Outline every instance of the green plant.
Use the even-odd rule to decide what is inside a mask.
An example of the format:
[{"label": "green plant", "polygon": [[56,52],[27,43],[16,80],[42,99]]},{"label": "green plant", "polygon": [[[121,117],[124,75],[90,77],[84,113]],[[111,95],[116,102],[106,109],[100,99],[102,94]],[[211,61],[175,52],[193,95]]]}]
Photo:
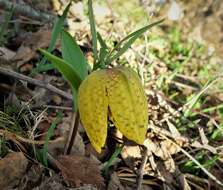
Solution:
[{"label": "green plant", "polygon": [[[207,153],[204,151],[198,151],[200,152],[196,153],[195,158],[202,166],[209,170],[213,165],[214,167],[215,162],[219,159],[219,155],[208,156],[208,159],[207,157]],[[191,161],[188,161],[182,165],[182,170],[185,172],[193,173],[194,174],[199,175],[201,171],[201,169],[197,164],[190,160]]]},{"label": "green plant", "polygon": [[48,147],[50,139],[53,135],[54,130],[59,122],[60,122],[62,118],[62,114],[60,111],[57,115],[56,119],[53,121],[49,128],[47,132],[47,134],[45,138],[45,142],[44,143],[43,148],[39,149],[35,149],[34,147],[34,152],[36,156],[37,159],[46,167],[48,167]]},{"label": "green plant", "polygon": [[221,140],[223,137],[223,123],[222,123],[216,128],[218,129],[214,129],[211,135],[211,139],[217,141],[217,140]]},{"label": "green plant", "polygon": [[[146,99],[137,75],[132,71],[123,69],[109,70],[107,69],[109,65],[127,51],[130,46],[145,32],[152,27],[162,22],[163,20],[153,23],[138,30],[130,34],[121,40],[114,48],[110,48],[107,46],[105,41],[99,33],[97,33],[96,29],[91,0],[88,0],[88,11],[92,36],[93,52],[94,62],[93,71],[97,69],[104,69],[96,74],[94,71],[88,78],[87,76],[89,69],[88,63],[75,40],[70,34],[64,31],[61,32],[62,52],[62,58],[57,57],[45,50],[40,50],[45,57],[52,62],[53,66],[59,70],[70,85],[72,90],[74,106],[74,111],[78,111],[77,99],[77,95],[79,88],[87,79],[94,74],[99,84],[101,80],[109,80],[109,72],[113,78],[121,78],[116,81],[121,83],[115,90],[125,94],[122,98],[126,98],[130,101],[129,104],[133,110],[137,109],[147,113],[147,107],[142,105],[146,104]],[[100,119],[99,124],[104,118],[93,118],[93,121],[83,119],[85,114],[89,114],[89,112],[85,113],[81,113],[80,116],[89,137],[96,150],[100,152],[101,148],[104,144],[107,132],[105,132],[107,128],[103,128],[103,134],[100,134],[100,139],[103,135],[103,142],[97,144],[92,137],[98,134],[95,127],[91,128],[85,126],[87,122],[89,126],[94,125],[94,120]],[[127,135],[135,132],[139,133],[140,140],[132,139],[142,144],[144,139],[147,125],[145,122],[141,123],[137,120],[131,118],[129,122],[136,122],[130,124],[134,126],[140,125],[140,128],[129,128],[119,123],[113,122],[121,128],[123,133],[125,133],[124,127],[126,127],[126,131],[131,131],[125,134]],[[133,97],[132,91],[139,88],[140,93],[139,96]],[[105,106],[105,116],[107,121],[107,112],[108,106]],[[147,121],[147,114],[143,114],[143,121]],[[102,79],[99,79],[99,73],[104,73]],[[96,102],[99,98],[92,94],[92,96]],[[142,104],[137,105],[137,97],[140,103],[142,99]],[[97,41],[101,47],[98,52]],[[79,94],[79,101],[81,96],[82,98],[84,92]],[[113,116],[115,111],[110,107]],[[112,119],[116,119],[123,116],[116,116]],[[85,97],[89,102],[92,98]],[[134,110],[132,118],[136,117]],[[132,78],[132,84],[128,77]],[[123,117],[129,117],[124,113]],[[101,83],[103,87],[106,83]],[[141,127],[144,131],[139,131]],[[101,87],[96,85],[97,89]],[[111,98],[118,99],[115,96]],[[120,101],[124,101],[120,97]],[[114,109],[118,108],[114,105]],[[118,75],[113,76],[114,73]],[[121,88],[125,89],[123,92]],[[82,106],[82,103],[78,104]],[[103,126],[97,126],[98,128]]]},{"label": "green plant", "polygon": [[3,158],[9,151],[9,147],[7,145],[7,141],[4,137],[0,137],[0,158]]},{"label": "green plant", "polygon": [[10,7],[12,8],[8,11],[6,11],[4,15],[4,20],[3,18],[4,22],[2,24],[1,22],[0,33],[0,46],[2,46],[6,40],[4,38],[7,32],[6,30],[7,30],[9,24],[9,20],[10,22],[12,15],[13,17],[14,7]]},{"label": "green plant", "polygon": [[139,144],[143,145],[148,125],[148,118],[147,99],[139,78],[135,72],[131,69],[126,67],[121,66],[116,68],[103,69],[92,72],[82,83],[79,88],[78,97],[78,105],[81,119],[91,143],[96,150],[100,153],[105,143],[107,135],[107,131],[108,117],[115,124],[116,128],[122,132],[122,134],[130,140],[134,141]]},{"label": "green plant", "polygon": [[24,148],[22,144],[18,139],[18,137],[21,139],[26,139],[27,137],[28,132],[31,126],[30,112],[24,107],[20,108],[19,108],[15,106],[5,106],[4,111],[0,111],[0,157],[4,157],[9,151],[11,149],[15,150],[14,149],[18,150],[14,147],[18,147],[18,149],[23,149]]},{"label": "green plant", "polygon": [[[57,40],[60,34],[64,27],[65,20],[67,16],[67,14],[71,5],[71,3],[69,3],[66,7],[63,13],[60,17],[56,17],[56,19],[55,19],[52,31],[52,33],[49,46],[47,50],[49,52],[51,52],[54,48]],[[51,64],[46,64],[46,57],[44,56],[39,63],[38,63],[36,68],[32,70],[31,76],[32,75],[34,75],[40,72],[47,71],[52,69],[55,67]]]}]

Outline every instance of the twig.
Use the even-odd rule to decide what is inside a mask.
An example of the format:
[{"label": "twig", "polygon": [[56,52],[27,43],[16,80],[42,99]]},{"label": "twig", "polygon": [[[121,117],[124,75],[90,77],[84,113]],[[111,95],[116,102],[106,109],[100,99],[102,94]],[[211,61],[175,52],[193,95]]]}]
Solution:
[{"label": "twig", "polygon": [[74,113],[72,120],[72,126],[69,132],[69,136],[65,145],[64,151],[64,155],[69,155],[70,153],[75,140],[76,135],[78,130],[79,121],[80,121],[79,111],[77,110],[76,116]]},{"label": "twig", "polygon": [[156,134],[158,134],[166,136],[172,139],[178,140],[186,144],[190,143],[190,139],[184,136],[181,136],[177,137],[173,135],[173,134],[166,130],[166,129],[155,126],[151,121],[150,124],[148,128],[152,129]]},{"label": "twig", "polygon": [[70,112],[74,109],[71,107],[59,106],[49,105],[44,105],[42,106],[50,109],[56,109],[70,111]]},{"label": "twig", "polygon": [[[3,136],[8,139],[12,141],[15,140],[19,142],[27,143],[32,144],[38,145],[42,145],[46,142],[43,140],[33,140],[25,138],[16,134],[6,130],[0,129],[0,134],[1,138]],[[49,141],[51,143],[56,143],[63,140],[63,137],[58,137],[57,139]]]},{"label": "twig", "polygon": [[198,87],[195,87],[191,85],[186,84],[172,80],[173,81],[168,81],[169,84],[173,84],[179,87],[191,90],[196,91],[200,90],[199,89]]},{"label": "twig", "polygon": [[203,166],[192,156],[180,146],[172,140],[165,136],[161,134],[159,135],[161,136],[165,139],[169,141],[179,148],[179,150],[183,153],[198,166],[209,178],[216,182],[219,186],[223,187],[223,183],[218,179]]},{"label": "twig", "polygon": [[0,0],[0,8],[6,9],[8,10],[14,7],[14,13],[23,15],[24,16],[31,18],[35,20],[37,20],[45,22],[51,22],[53,21],[55,16],[50,14],[45,13],[38,11],[27,5],[17,4],[19,3],[13,3],[8,0]]},{"label": "twig", "polygon": [[31,106],[32,109],[46,108],[49,109],[57,109],[55,110],[59,109],[57,110],[62,110],[70,112],[74,111],[73,110],[73,108],[72,107],[62,106],[47,105],[38,105],[36,106]]},{"label": "twig", "polygon": [[0,68],[0,73],[6,75],[10,76],[17,79],[22,80],[34,85],[39,86],[55,93],[62,96],[63,97],[68,99],[72,99],[72,95],[63,91],[48,83],[46,83],[43,81],[37,80],[16,72],[9,69],[8,69],[1,67]]},{"label": "twig", "polygon": [[144,149],[144,150],[142,162],[140,167],[137,181],[137,190],[141,190],[141,188],[143,181],[144,170],[148,159],[148,150],[145,146]]}]

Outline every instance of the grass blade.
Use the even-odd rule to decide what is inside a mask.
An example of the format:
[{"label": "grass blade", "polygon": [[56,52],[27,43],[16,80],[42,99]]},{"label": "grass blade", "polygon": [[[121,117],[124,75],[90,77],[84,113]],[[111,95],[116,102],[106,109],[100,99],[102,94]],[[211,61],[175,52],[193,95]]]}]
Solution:
[{"label": "grass blade", "polygon": [[88,73],[87,70],[87,61],[79,46],[78,45],[75,40],[68,32],[64,31],[62,33],[62,40],[61,38],[62,44],[62,54],[63,58],[77,73],[82,80],[86,77]]},{"label": "grass blade", "polygon": [[218,78],[216,76],[216,78],[212,80],[207,82],[201,91],[193,97],[192,98],[190,101],[185,104],[185,108],[186,108],[184,111],[184,117],[188,118],[187,117],[191,115],[192,110],[195,106],[203,94],[216,82]]},{"label": "grass blade", "polygon": [[97,35],[95,21],[94,17],[92,4],[92,0],[88,0],[88,10],[89,16],[90,26],[92,38],[93,48],[94,63],[96,63],[98,59],[97,48]]}]

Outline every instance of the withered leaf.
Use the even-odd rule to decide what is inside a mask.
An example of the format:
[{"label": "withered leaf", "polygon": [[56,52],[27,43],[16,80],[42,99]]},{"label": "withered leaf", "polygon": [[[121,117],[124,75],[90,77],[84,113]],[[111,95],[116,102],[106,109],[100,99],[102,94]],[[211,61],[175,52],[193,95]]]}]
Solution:
[{"label": "withered leaf", "polygon": [[16,152],[12,153],[9,153],[7,156],[0,160],[0,185],[1,189],[6,189],[7,187],[15,185],[18,181],[18,180],[22,178],[25,172],[27,167],[28,161],[22,152]]},{"label": "withered leaf", "polygon": [[72,186],[79,187],[84,184],[90,184],[95,186],[99,189],[101,190],[105,189],[105,186],[104,181],[100,173],[100,171],[98,165],[92,160],[83,156],[71,155],[73,156],[60,156],[59,158],[59,162],[58,167],[61,171],[63,178],[69,182]]}]

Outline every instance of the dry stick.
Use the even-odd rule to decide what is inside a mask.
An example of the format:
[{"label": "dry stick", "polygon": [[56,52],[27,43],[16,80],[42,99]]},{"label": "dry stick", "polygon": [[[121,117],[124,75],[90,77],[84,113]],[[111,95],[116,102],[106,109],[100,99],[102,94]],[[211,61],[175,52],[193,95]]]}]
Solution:
[{"label": "dry stick", "polygon": [[[3,136],[8,139],[14,141],[12,140],[16,140],[20,142],[26,143],[40,145],[42,145],[46,142],[42,140],[39,140],[41,141],[35,140],[27,139],[21,136],[15,134],[9,131],[0,129],[0,136],[3,137]],[[63,137],[58,137],[57,139],[49,141],[51,143],[55,143],[59,141],[63,140]]]},{"label": "dry stick", "polygon": [[41,21],[46,22],[52,22],[54,19],[54,15],[49,14],[38,11],[27,5],[15,3],[13,3],[8,0],[0,0],[0,8],[1,8],[9,10],[13,7],[14,7],[14,11],[16,14],[20,14],[27,17],[32,18],[32,19]]},{"label": "dry stick", "polygon": [[144,171],[148,158],[148,151],[147,147],[144,147],[144,150],[142,162],[140,167],[139,172],[137,183],[137,190],[141,190],[141,188],[143,180]]},{"label": "dry stick", "polygon": [[69,136],[65,145],[64,152],[65,155],[69,155],[70,153],[75,140],[75,139],[78,129],[80,118],[79,112],[77,109],[76,116],[74,113],[72,120],[72,126],[69,132]]},{"label": "dry stick", "polygon": [[190,159],[198,166],[199,166],[202,171],[211,179],[216,182],[219,186],[223,187],[223,183],[218,179],[203,166],[192,156],[180,146],[172,140],[165,136],[166,135],[160,134],[159,134],[160,136],[169,141],[179,148],[179,150],[183,153]]},{"label": "dry stick", "polygon": [[55,93],[63,97],[68,99],[72,99],[72,95],[63,91],[48,83],[46,83],[43,81],[37,80],[16,72],[9,69],[8,69],[1,67],[0,68],[0,73],[6,75],[10,76],[17,79],[22,80],[34,85],[39,86]]},{"label": "dry stick", "polygon": [[50,109],[57,109],[62,110],[71,111],[69,112],[73,111],[73,108],[71,107],[60,106],[48,105],[44,105],[42,106]]}]

